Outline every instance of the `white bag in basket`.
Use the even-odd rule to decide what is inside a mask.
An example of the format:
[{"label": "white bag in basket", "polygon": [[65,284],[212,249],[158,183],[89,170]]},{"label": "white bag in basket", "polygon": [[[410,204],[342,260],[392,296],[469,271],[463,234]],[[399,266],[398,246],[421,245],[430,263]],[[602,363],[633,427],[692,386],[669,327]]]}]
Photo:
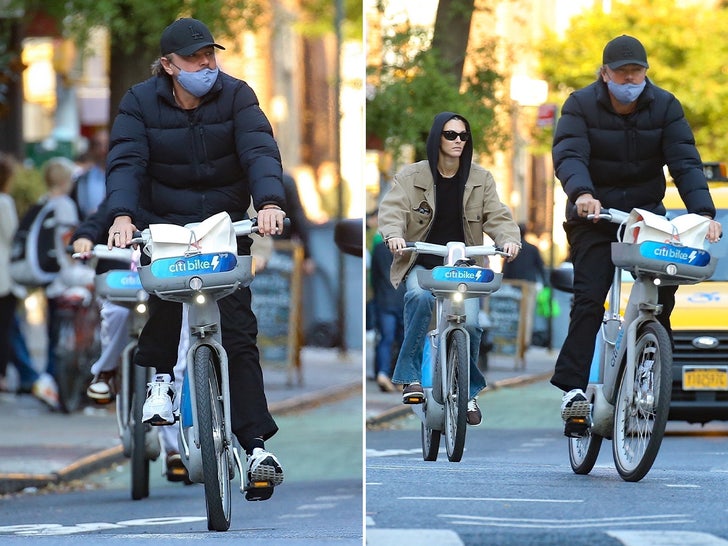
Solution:
[{"label": "white bag in basket", "polygon": [[692,213],[680,215],[670,221],[663,217],[642,209],[634,208],[627,219],[623,242],[637,244],[647,241],[676,244],[696,248],[703,248],[710,220],[703,216]]},{"label": "white bag in basket", "polygon": [[169,224],[151,224],[149,227],[151,235],[151,241],[143,250],[151,257],[152,261],[163,258],[183,256],[187,254],[226,252],[237,253],[237,245],[234,228],[229,213],[221,212],[190,228]]}]

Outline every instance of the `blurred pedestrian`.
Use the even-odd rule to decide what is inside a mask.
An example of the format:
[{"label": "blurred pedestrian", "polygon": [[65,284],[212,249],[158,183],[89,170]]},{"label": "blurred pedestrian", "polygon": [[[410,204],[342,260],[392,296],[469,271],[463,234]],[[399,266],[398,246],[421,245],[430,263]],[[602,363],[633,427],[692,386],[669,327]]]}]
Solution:
[{"label": "blurred pedestrian", "polygon": [[17,315],[17,307],[18,297],[24,297],[26,290],[14,283],[10,275],[9,267],[12,239],[18,227],[18,217],[14,201],[9,192],[17,165],[15,160],[8,154],[0,153],[0,391],[8,391],[7,368],[10,361],[14,364],[20,376],[20,390],[27,388],[37,397],[52,408],[58,408],[58,397],[55,383],[49,374],[40,374],[33,368],[24,338],[19,326]]},{"label": "blurred pedestrian", "polygon": [[88,218],[92,213],[96,211],[106,195],[106,182],[105,177],[106,165],[109,143],[109,137],[107,129],[98,129],[90,139],[88,155],[91,161],[90,166],[77,178],[70,196],[77,204],[81,220]]},{"label": "blurred pedestrian", "polygon": [[404,325],[404,306],[405,284],[400,284],[395,288],[389,279],[393,257],[385,242],[380,240],[373,248],[371,262],[371,280],[376,321],[377,340],[374,356],[375,379],[381,390],[385,392],[394,392],[398,390],[391,381],[393,358],[395,354],[394,349],[400,345],[402,341]]}]

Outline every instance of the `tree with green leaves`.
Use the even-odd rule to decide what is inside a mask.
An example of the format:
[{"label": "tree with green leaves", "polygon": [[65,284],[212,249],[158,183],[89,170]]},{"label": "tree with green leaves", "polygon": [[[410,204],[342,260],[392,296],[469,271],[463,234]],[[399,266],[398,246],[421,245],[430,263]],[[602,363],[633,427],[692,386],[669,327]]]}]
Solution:
[{"label": "tree with green leaves", "polygon": [[[367,68],[370,93],[367,102],[366,130],[370,139],[379,141],[398,158],[404,145],[415,146],[415,160],[425,157],[425,141],[435,115],[442,111],[457,111],[471,122],[474,150],[485,155],[502,148],[508,137],[507,128],[500,125],[496,112],[500,106],[499,94],[502,90],[503,77],[495,70],[497,40],[489,40],[479,44],[468,44],[468,35],[472,13],[474,8],[469,0],[453,0],[444,2],[451,9],[439,9],[434,31],[409,24],[382,29],[382,58]],[[474,72],[462,73],[466,52],[473,60]],[[460,33],[459,40],[451,40],[442,35]],[[457,24],[451,17],[458,14]],[[384,12],[384,4],[379,9]]]},{"label": "tree with green leaves", "polygon": [[603,48],[609,40],[622,34],[629,34],[639,39],[646,48],[649,64],[648,77],[658,85],[674,93],[683,105],[688,120],[693,130],[699,150],[704,161],[728,161],[728,72],[725,68],[725,60],[728,56],[728,38],[722,31],[728,24],[728,5],[710,6],[673,0],[640,0],[622,1],[614,0],[610,12],[604,12],[598,2],[596,8],[575,16],[562,38],[551,32],[539,47],[543,75],[555,92],[554,100],[561,105],[570,91],[586,86],[596,78],[597,70],[601,64]]}]

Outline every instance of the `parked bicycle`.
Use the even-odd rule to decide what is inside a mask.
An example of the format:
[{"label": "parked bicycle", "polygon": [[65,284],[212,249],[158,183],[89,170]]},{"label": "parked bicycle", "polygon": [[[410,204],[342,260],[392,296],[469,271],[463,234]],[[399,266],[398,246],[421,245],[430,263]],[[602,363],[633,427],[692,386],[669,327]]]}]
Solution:
[{"label": "parked bicycle", "polygon": [[56,300],[56,310],[51,327],[53,331],[51,338],[58,341],[53,349],[55,360],[53,375],[58,388],[59,405],[62,412],[71,413],[80,409],[86,401],[86,389],[89,383],[91,366],[101,353],[100,332],[100,314],[92,286],[80,284],[67,288]]},{"label": "parked bicycle", "polygon": [[[229,529],[231,517],[231,483],[237,466],[241,479],[241,493],[252,489],[272,488],[274,484],[268,481],[249,483],[239,453],[239,448],[231,431],[229,375],[227,354],[221,343],[220,316],[217,301],[241,287],[249,285],[253,281],[252,256],[237,256],[235,252],[226,251],[202,253],[196,240],[179,242],[188,246],[182,254],[155,259],[152,250],[155,243],[150,230],[146,230],[132,240],[132,244],[142,244],[152,255],[151,264],[139,267],[140,280],[145,290],[163,299],[189,304],[190,344],[185,375],[181,393],[179,420],[180,421],[179,450],[191,481],[204,484],[208,525],[208,529],[222,531]],[[257,231],[255,219],[231,223],[236,236],[248,235]]]},{"label": "parked bicycle", "polygon": [[417,279],[421,288],[431,291],[437,300],[433,317],[437,325],[428,334],[423,355],[422,386],[425,393],[424,403],[411,405],[421,422],[423,460],[433,461],[437,459],[441,437],[444,432],[448,461],[459,462],[463,456],[467,424],[467,407],[470,385],[470,335],[464,324],[477,324],[478,316],[466,316],[466,300],[490,295],[500,288],[502,275],[490,269],[475,266],[469,258],[477,256],[509,255],[496,247],[487,245],[467,246],[461,242],[450,242],[446,246],[423,242],[407,243],[407,248],[419,253],[424,253],[443,257],[444,265],[428,270],[416,270]]},{"label": "parked bicycle", "polygon": [[[159,437],[155,428],[142,422],[142,409],[146,396],[147,383],[151,380],[151,369],[137,366],[132,363],[137,346],[138,337],[147,319],[148,314],[146,304],[149,295],[143,289],[137,271],[117,269],[95,276],[95,289],[98,296],[128,309],[130,313],[128,321],[128,341],[122,352],[121,365],[116,372],[120,389],[116,397],[116,414],[118,428],[124,455],[130,459],[131,475],[131,496],[135,501],[149,496],[149,474],[150,462],[158,458],[161,450]],[[91,254],[94,259],[105,258],[119,261],[126,260],[131,265],[133,258],[131,249],[109,248],[105,245],[95,245]],[[89,257],[84,255],[74,254],[74,258]]]},{"label": "parked bicycle", "polygon": [[[672,384],[672,352],[669,334],[656,318],[660,310],[658,303],[658,286],[699,283],[713,275],[717,261],[705,250],[662,241],[647,241],[637,244],[618,242],[612,243],[612,261],[616,268],[602,325],[595,340],[595,350],[586,395],[591,405],[591,415],[584,419],[584,436],[568,438],[570,465],[576,474],[588,474],[596,462],[603,438],[611,439],[614,462],[618,472],[625,481],[635,482],[640,480],[650,471],[659,450],[667,422]],[[551,277],[553,287],[572,293],[573,271],[568,269],[553,270]],[[621,292],[623,271],[630,272],[635,278],[623,316],[620,311]],[[623,225],[630,214],[614,209],[608,209],[600,213],[598,218]]]}]

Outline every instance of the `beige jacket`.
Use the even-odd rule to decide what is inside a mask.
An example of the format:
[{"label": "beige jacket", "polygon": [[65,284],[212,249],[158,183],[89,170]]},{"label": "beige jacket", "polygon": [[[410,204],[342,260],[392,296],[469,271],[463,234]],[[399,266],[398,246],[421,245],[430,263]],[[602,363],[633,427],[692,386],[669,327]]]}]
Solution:
[{"label": "beige jacket", "polygon": [[[435,193],[434,182],[428,161],[424,160],[405,167],[395,175],[391,189],[384,197],[380,205],[378,218],[379,230],[385,240],[394,237],[404,238],[408,242],[424,241],[428,234],[434,218],[435,208]],[[463,207],[464,215],[462,219],[466,245],[483,245],[484,231],[492,238],[497,246],[501,247],[508,242],[520,243],[520,231],[507,206],[501,202],[497,193],[495,181],[491,173],[477,164],[472,164],[465,186]],[[395,255],[390,272],[390,279],[395,288],[399,285],[413,265],[417,257],[416,253],[405,253],[401,255]]]}]

